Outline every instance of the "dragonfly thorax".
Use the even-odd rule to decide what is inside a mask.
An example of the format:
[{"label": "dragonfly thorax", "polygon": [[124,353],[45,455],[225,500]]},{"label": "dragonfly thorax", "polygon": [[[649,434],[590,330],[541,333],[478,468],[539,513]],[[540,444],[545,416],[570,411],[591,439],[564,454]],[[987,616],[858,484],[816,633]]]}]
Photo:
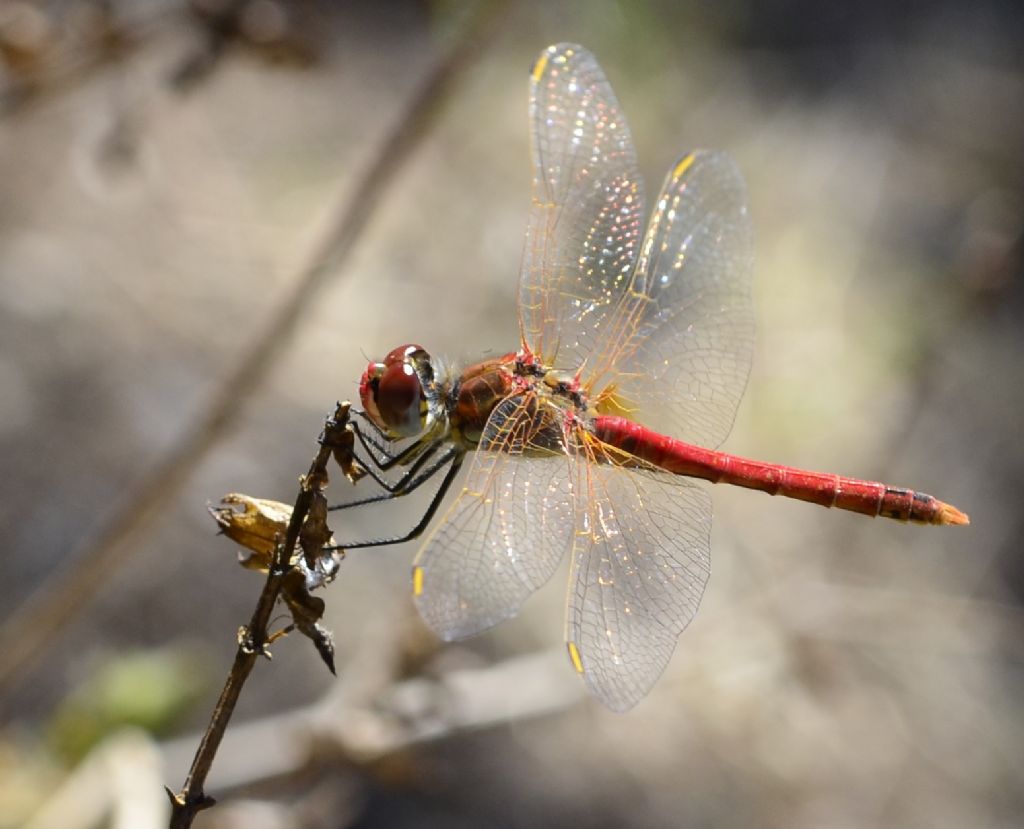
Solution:
[{"label": "dragonfly thorax", "polygon": [[582,389],[577,374],[555,369],[549,369],[542,374],[542,383],[557,396],[567,398],[577,410],[587,411],[587,398]]}]

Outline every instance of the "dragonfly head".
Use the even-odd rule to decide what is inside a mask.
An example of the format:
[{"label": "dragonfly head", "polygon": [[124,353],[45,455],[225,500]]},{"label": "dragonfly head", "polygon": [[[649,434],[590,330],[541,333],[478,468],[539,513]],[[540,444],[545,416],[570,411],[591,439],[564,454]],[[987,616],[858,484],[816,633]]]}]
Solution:
[{"label": "dragonfly head", "polygon": [[397,347],[387,354],[382,362],[371,362],[361,377],[359,388],[360,399],[365,413],[378,427],[391,436],[397,438],[414,437],[426,429],[429,411],[425,386],[432,384],[433,372],[429,355],[420,345],[408,344]]}]

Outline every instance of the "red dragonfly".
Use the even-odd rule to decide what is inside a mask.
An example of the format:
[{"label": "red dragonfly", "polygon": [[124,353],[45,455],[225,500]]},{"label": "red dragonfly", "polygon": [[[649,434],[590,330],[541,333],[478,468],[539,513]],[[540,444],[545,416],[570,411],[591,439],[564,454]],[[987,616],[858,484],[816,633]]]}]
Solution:
[{"label": "red dragonfly", "polygon": [[518,294],[519,350],[455,371],[416,345],[401,346],[368,367],[359,384],[365,419],[375,428],[358,432],[378,469],[401,468],[405,473],[394,484],[373,473],[389,490],[375,501],[405,495],[446,468],[436,495],[419,525],[401,538],[347,545],[353,547],[406,540],[425,530],[469,449],[474,451],[465,484],[423,545],[412,568],[415,602],[426,623],[447,641],[475,634],[517,613],[526,598],[549,579],[567,554],[570,561],[566,624],[567,655],[591,692],[612,709],[627,710],[648,692],[666,666],[681,632],[695,615],[709,576],[710,497],[692,478],[747,487],[859,513],[930,524],[967,524],[969,518],[955,507],[910,489],[743,459],[714,450],[729,432],[747,380],[755,335],[750,295],[751,230],[742,177],[732,160],[720,152],[687,153],[671,168],[644,229],[644,196],[631,137],[618,103],[594,56],[576,44],[558,44],[543,50],[530,75],[530,114],[534,181]]}]

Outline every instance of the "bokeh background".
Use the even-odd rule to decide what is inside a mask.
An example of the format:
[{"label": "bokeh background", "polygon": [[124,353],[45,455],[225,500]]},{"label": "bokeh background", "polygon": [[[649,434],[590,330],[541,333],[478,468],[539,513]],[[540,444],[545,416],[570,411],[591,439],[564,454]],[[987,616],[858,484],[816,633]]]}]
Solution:
[{"label": "bokeh background", "polygon": [[[513,621],[468,642],[441,647],[419,623],[408,595],[412,545],[350,553],[326,598],[340,676],[333,679],[301,636],[280,641],[250,679],[207,788],[221,803],[196,821],[202,827],[503,826],[1013,827],[1024,821],[1024,511],[1024,245],[1024,15],[1018,2],[621,2],[281,2],[277,0],[7,0],[0,5],[0,547],[0,827],[164,826],[164,785],[179,787],[262,581],[236,564],[235,545],[217,535],[205,507],[232,490],[291,502],[334,400],[352,397],[366,360],[410,340],[457,361],[516,345],[514,291],[528,203],[527,69],[547,43],[574,39],[597,53],[630,121],[649,190],[685,148],[725,148],[745,171],[756,231],[758,351],[729,451],[925,489],[971,513],[969,529],[918,528],[842,514],[744,491],[714,490],[713,576],[701,611],[652,694],[628,715],[613,715],[583,695],[561,646],[563,572]],[[387,534],[413,515],[414,506],[348,514],[334,525],[339,540]],[[338,475],[331,497],[353,497]]]}]

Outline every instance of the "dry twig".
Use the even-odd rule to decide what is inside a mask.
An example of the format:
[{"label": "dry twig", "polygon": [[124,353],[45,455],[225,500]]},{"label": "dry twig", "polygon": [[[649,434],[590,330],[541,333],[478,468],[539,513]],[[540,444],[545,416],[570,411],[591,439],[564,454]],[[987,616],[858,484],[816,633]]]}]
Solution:
[{"label": "dry twig", "polygon": [[[324,501],[323,489],[328,485],[327,463],[338,454],[343,470],[351,459],[351,434],[348,430],[348,404],[339,404],[334,415],[327,423],[316,455],[301,483],[284,539],[277,544],[264,586],[249,624],[240,629],[235,659],[182,789],[176,795],[167,789],[172,805],[171,829],[182,829],[191,825],[196,814],[215,803],[204,791],[205,781],[244,684],[260,655],[269,656],[268,645],[273,638],[267,629],[276,601],[281,594],[295,595],[295,575],[302,583],[302,569],[311,574],[318,565],[313,550],[321,548],[330,538],[330,532],[325,523],[316,519],[318,501]],[[302,615],[289,599],[298,628],[313,640],[325,661],[333,672],[333,649],[329,636],[317,623],[323,609],[323,601],[318,599],[319,613]],[[305,569],[296,567],[296,550],[302,536]],[[299,605],[305,610],[309,609],[308,596],[303,588],[301,595],[307,595],[307,601]],[[312,519],[313,531],[308,533],[307,515]]]}]

